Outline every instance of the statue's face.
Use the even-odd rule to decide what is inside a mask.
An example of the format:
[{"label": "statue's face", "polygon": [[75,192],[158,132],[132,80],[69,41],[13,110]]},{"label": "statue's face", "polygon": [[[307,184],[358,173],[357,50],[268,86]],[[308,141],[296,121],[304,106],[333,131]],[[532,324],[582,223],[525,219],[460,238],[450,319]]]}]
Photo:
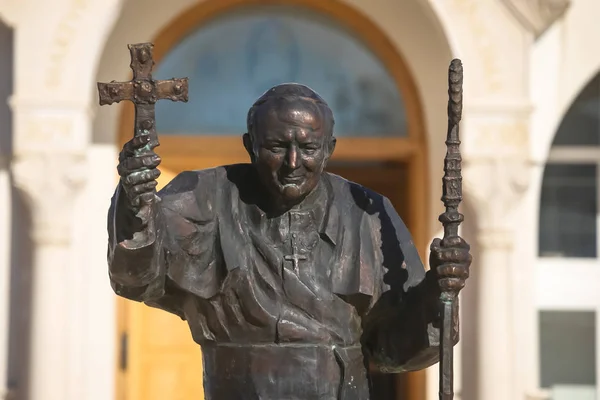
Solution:
[{"label": "statue's face", "polygon": [[253,160],[262,182],[273,196],[285,204],[294,204],[299,202],[307,196],[318,184],[320,177],[331,154],[334,142],[332,137],[325,132],[325,125],[317,108],[309,106],[303,101],[267,104],[257,110],[256,121],[252,151]]}]

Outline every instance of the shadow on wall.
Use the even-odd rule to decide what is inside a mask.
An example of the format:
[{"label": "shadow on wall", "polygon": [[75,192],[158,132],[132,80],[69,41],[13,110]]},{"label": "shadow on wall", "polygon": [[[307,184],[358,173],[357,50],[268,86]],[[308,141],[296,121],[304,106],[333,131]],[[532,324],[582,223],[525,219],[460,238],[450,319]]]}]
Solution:
[{"label": "shadow on wall", "polygon": [[464,289],[462,295],[460,307],[462,308],[461,333],[462,365],[461,400],[477,400],[477,381],[478,363],[477,359],[478,339],[477,329],[479,286],[478,265],[478,256],[476,214],[473,208],[469,205],[468,201],[464,201],[461,205],[461,211],[465,216],[465,221],[462,225],[462,230],[461,234],[466,241],[471,245],[471,253],[473,257],[473,262],[470,271],[470,276]]},{"label": "shadow on wall", "polygon": [[27,392],[30,349],[32,290],[33,275],[32,242],[30,238],[31,218],[31,213],[21,193],[16,189],[12,187],[12,205],[11,252],[9,329],[9,342],[7,387],[9,392],[6,400],[27,400],[29,396]]},{"label": "shadow on wall", "polygon": [[[11,255],[10,260],[8,339],[8,365],[7,376],[0,377],[7,380],[0,385],[0,389],[8,388],[7,400],[27,400],[27,377],[29,353],[29,338],[31,314],[32,272],[31,242],[29,238],[29,231],[31,224],[31,214],[22,196],[14,186],[12,176],[10,182],[11,225],[9,237],[1,237],[0,240],[10,241],[8,247]],[[13,93],[13,49],[14,37],[12,29],[0,21],[0,164],[0,169],[9,168],[13,152],[12,127],[12,113],[8,104],[8,100]]]}]

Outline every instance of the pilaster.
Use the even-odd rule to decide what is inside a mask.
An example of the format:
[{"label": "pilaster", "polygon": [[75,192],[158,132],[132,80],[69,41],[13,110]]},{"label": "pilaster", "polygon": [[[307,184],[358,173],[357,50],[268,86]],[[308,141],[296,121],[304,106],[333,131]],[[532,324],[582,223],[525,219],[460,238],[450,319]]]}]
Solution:
[{"label": "pilaster", "polygon": [[518,361],[516,351],[522,338],[517,337],[520,309],[528,307],[529,299],[519,285],[519,276],[524,266],[515,264],[515,231],[519,229],[518,210],[531,180],[533,164],[530,159],[529,140],[529,122],[531,109],[524,100],[517,99],[511,104],[504,101],[472,105],[465,118],[464,175],[465,197],[477,216],[477,227],[476,240],[477,258],[474,266],[478,284],[478,310],[476,318],[478,345],[476,358],[478,362],[477,397],[489,400],[507,400],[523,398],[523,384],[517,372]]},{"label": "pilaster", "polygon": [[[112,365],[105,365],[92,385],[88,365],[99,345],[92,342],[90,331],[111,335],[112,325],[106,320],[112,316],[89,297],[90,293],[99,293],[95,285],[109,288],[104,282],[92,281],[86,257],[88,243],[80,238],[88,232],[74,228],[77,221],[85,225],[86,229],[98,230],[97,224],[91,227],[87,224],[95,219],[86,214],[100,212],[84,203],[105,190],[91,191],[82,189],[96,187],[90,180],[88,165],[91,143],[91,120],[90,105],[97,97],[95,79],[97,64],[114,24],[117,20],[124,0],[0,0],[0,16],[15,28],[13,98],[11,102],[13,117],[13,153],[11,169],[15,185],[22,194],[32,215],[30,233],[32,244],[32,300],[28,379],[30,400],[74,400],[96,398],[112,391]],[[95,320],[86,317],[95,313],[102,308],[103,315]],[[95,252],[94,260],[102,261]],[[74,241],[75,231],[80,236]]]},{"label": "pilaster", "polygon": [[33,294],[31,316],[29,390],[31,400],[57,400],[74,399],[70,394],[72,379],[70,365],[81,338],[75,337],[72,322],[74,318],[72,304],[80,304],[78,284],[73,278],[71,243],[74,220],[73,210],[84,183],[86,174],[86,149],[90,128],[90,115],[85,106],[48,101],[24,101],[17,98],[12,103],[15,126],[14,154],[12,165],[12,172],[15,186],[23,194],[31,214],[30,234],[33,252],[32,263],[32,290]]}]

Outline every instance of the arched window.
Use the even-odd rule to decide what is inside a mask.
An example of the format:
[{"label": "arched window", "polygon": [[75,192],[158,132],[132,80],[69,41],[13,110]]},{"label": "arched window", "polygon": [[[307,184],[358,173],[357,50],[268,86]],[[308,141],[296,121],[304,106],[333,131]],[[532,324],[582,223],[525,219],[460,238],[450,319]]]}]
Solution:
[{"label": "arched window", "polygon": [[274,6],[231,13],[213,20],[190,35],[166,55],[156,68],[155,76],[160,79],[187,76],[190,80],[190,101],[186,105],[163,102],[157,103],[157,128],[161,135],[238,135],[246,131],[246,113],[254,101],[274,84],[296,82],[308,85],[319,93],[332,108],[336,121],[334,133],[338,136],[407,137],[407,127],[402,98],[392,77],[377,58],[355,36],[333,21],[301,9]]},{"label": "arched window", "polygon": [[599,234],[600,146],[600,72],[583,90],[569,109],[556,134],[544,173],[540,209],[539,234],[539,256],[536,280],[536,300],[539,313],[539,353],[540,387],[548,390],[550,399],[567,399],[572,400],[600,398],[598,383],[600,368],[597,346],[600,342],[600,330],[598,326],[598,316],[600,312],[600,292],[597,285],[600,281]]},{"label": "arched window", "polygon": [[596,258],[598,254],[598,196],[600,186],[598,168],[600,164],[600,73],[586,87],[577,98],[562,121],[555,138],[544,173],[542,190],[539,232],[539,255],[543,257]]}]

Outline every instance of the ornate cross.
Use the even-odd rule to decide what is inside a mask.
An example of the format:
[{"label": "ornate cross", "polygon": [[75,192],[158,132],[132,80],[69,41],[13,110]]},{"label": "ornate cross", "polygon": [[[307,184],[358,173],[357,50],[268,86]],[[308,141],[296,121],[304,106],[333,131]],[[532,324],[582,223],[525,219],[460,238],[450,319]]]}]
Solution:
[{"label": "ornate cross", "polygon": [[292,253],[293,254],[284,256],[285,261],[292,261],[293,263],[293,268],[295,273],[298,274],[299,270],[298,271],[299,261],[304,260],[302,261],[307,260],[307,257],[303,255],[298,254],[297,250],[298,250],[295,238],[296,238],[297,234],[295,232],[292,236]]},{"label": "ornate cross", "polygon": [[137,44],[128,45],[131,56],[131,62],[130,66],[133,72],[133,80],[125,82],[98,83],[100,105],[108,105],[125,100],[133,101],[135,108],[135,127],[134,136],[138,135],[145,131],[150,134],[149,148],[153,148],[159,145],[155,127],[155,104],[158,100],[165,99],[188,102],[188,78],[164,80],[153,80],[151,74],[154,64],[152,43]]}]

